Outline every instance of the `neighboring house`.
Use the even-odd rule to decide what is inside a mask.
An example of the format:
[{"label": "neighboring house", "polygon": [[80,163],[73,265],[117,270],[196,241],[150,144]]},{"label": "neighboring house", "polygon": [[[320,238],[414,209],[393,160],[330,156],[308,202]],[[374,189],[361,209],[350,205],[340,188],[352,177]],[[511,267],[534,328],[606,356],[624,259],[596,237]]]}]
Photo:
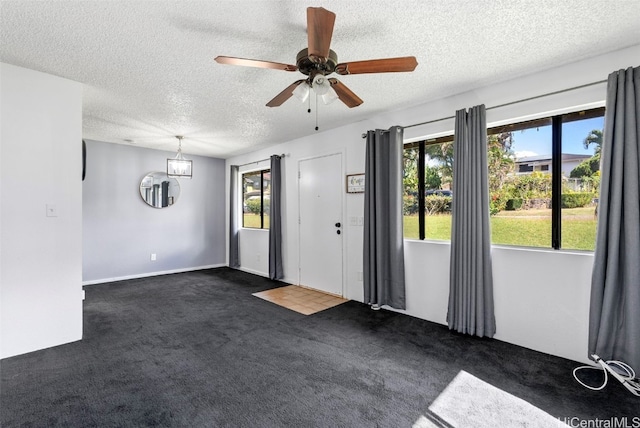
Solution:
[{"label": "neighboring house", "polygon": [[[541,155],[523,157],[516,160],[516,174],[529,174],[535,171],[548,173],[552,173],[551,154]],[[574,154],[570,154],[562,153],[562,171],[563,175],[568,176],[573,169],[584,160],[589,159],[592,155]]]}]

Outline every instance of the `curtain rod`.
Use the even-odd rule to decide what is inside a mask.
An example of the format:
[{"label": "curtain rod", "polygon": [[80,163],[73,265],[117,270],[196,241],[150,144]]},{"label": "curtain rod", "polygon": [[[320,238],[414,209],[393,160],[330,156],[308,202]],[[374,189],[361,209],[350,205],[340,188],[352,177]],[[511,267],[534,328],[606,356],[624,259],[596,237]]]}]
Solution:
[{"label": "curtain rod", "polygon": [[[504,107],[541,98],[542,98],[567,92],[592,86],[608,82],[605,80],[601,80],[599,81],[593,82],[573,87],[551,92],[534,96],[519,100],[509,102],[485,108],[486,110],[490,110]],[[400,127],[404,129],[435,123],[446,120],[455,119],[455,116],[446,117],[432,120],[428,121]],[[361,138],[366,138],[367,134],[363,133]]]},{"label": "curtain rod", "polygon": [[[245,166],[253,164],[258,164],[258,163],[270,160],[270,156],[269,158],[262,159],[255,161],[249,162],[244,164],[236,165],[239,167]],[[286,154],[282,153],[284,154],[277,155],[275,155],[281,158],[287,157],[286,156]]]}]

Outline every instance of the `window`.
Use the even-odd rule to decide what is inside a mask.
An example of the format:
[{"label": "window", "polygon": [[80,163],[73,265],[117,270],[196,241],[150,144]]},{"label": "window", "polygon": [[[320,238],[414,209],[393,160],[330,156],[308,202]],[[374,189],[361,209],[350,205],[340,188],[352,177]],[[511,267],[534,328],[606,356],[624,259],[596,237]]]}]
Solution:
[{"label": "window", "polygon": [[569,115],[563,117],[561,132],[562,136],[562,156],[563,174],[561,204],[561,248],[568,249],[594,250],[596,237],[597,213],[597,206],[599,199],[600,169],[600,151],[603,138],[604,122],[603,113],[597,111],[583,114]]},{"label": "window", "polygon": [[599,154],[604,124],[604,108],[590,110],[488,129],[488,153],[492,243],[497,244],[569,249],[590,250],[595,249],[596,214],[599,186]]},{"label": "window", "polygon": [[[600,163],[600,148],[602,143],[604,123],[604,107],[591,110],[545,118],[488,129],[487,140],[492,244],[511,245],[560,249],[594,250],[595,246],[597,207],[599,199]],[[404,222],[404,237],[408,239],[450,239],[451,227],[451,201],[455,186],[452,182],[453,152],[453,135],[404,145],[404,191],[403,200]]]},{"label": "window", "polygon": [[262,170],[243,174],[242,176],[243,192],[243,227],[248,228],[269,229],[270,197],[270,170]]},{"label": "window", "polygon": [[405,145],[403,161],[404,161],[403,177],[404,189],[403,202],[404,224],[404,238],[413,239],[450,240],[451,230],[452,177],[453,169],[453,135],[441,138],[413,143]]},{"label": "window", "polygon": [[551,213],[552,187],[553,170],[548,168],[544,172],[541,166],[548,166],[552,160],[552,121],[550,117],[538,120],[509,125],[488,130],[487,136],[491,225],[491,240],[492,244],[544,247],[551,247],[552,218]]}]

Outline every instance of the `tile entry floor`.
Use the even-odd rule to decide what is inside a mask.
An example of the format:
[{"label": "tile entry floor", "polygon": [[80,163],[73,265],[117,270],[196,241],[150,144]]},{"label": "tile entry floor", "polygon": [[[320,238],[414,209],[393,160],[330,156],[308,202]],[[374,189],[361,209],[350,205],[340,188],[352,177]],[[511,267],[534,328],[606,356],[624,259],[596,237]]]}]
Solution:
[{"label": "tile entry floor", "polygon": [[310,315],[338,305],[349,300],[337,296],[298,286],[290,285],[252,294],[260,298],[305,315]]}]

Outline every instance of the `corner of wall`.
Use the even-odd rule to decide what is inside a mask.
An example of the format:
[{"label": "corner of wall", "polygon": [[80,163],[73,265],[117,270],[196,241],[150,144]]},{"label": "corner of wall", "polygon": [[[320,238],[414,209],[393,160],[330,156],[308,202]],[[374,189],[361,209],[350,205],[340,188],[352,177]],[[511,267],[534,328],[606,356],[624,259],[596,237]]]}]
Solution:
[{"label": "corner of wall", "polygon": [[[2,125],[1,134],[1,205],[0,228],[1,261],[0,302],[1,311],[0,338],[1,342],[0,357],[7,357],[82,339],[82,290],[81,286],[82,242],[81,144],[82,136],[82,86],[75,82],[38,72],[6,64],[0,64],[2,76],[0,85]],[[22,162],[11,162],[20,158]]]}]

